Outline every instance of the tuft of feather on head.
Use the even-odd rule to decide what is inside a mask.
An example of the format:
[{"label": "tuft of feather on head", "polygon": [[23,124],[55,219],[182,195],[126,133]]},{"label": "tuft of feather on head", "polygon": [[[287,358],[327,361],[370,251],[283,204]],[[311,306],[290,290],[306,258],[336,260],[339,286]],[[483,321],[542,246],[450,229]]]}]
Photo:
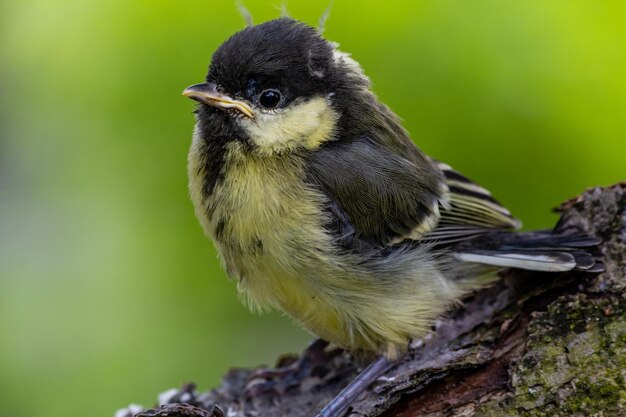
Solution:
[{"label": "tuft of feather on head", "polygon": [[324,31],[326,23],[330,15],[330,13],[332,6],[332,1],[331,1],[320,18],[318,24],[318,26],[317,31],[322,35]]},{"label": "tuft of feather on head", "polygon": [[236,6],[245,23],[247,27],[252,27],[253,25],[254,27],[253,18],[250,12],[241,1],[237,1]]}]

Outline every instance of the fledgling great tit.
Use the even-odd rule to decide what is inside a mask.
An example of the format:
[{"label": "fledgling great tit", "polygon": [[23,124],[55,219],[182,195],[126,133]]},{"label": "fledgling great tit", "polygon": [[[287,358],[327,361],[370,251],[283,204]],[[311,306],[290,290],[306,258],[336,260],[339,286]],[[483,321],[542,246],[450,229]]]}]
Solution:
[{"label": "fledgling great tit", "polygon": [[199,102],[188,164],[189,186],[195,212],[207,235],[213,239],[229,276],[235,279],[249,306],[255,309],[273,308],[286,312],[310,332],[342,348],[375,352],[390,361],[401,356],[412,338],[423,337],[437,318],[464,295],[490,281],[484,276],[487,269],[510,267],[542,271],[595,270],[595,259],[582,249],[597,242],[590,238],[541,233],[511,233],[520,223],[483,188],[445,164],[428,157],[412,141],[396,115],[371,92],[370,83],[359,64],[313,28],[291,18],[284,17],[238,31],[214,52],[205,83],[189,86],[182,94]]}]

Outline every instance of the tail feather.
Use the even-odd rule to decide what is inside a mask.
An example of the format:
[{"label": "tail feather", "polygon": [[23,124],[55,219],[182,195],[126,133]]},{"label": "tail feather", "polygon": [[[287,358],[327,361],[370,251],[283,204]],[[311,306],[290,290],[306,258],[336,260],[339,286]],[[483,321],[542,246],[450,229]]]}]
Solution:
[{"label": "tail feather", "polygon": [[575,251],[570,253],[574,256],[576,263],[576,269],[583,270],[588,270],[592,268],[596,265],[596,260],[590,253],[583,251]]},{"label": "tail feather", "polygon": [[478,250],[473,252],[455,253],[454,255],[456,259],[465,262],[469,262],[485,264],[500,267],[552,272],[559,272],[573,270],[576,266],[576,261],[573,255],[565,252],[548,253],[532,252],[523,252]]},{"label": "tail feather", "polygon": [[596,258],[590,251],[601,242],[597,238],[581,235],[557,235],[550,232],[530,232],[528,233],[495,233],[491,235],[481,237],[458,246],[453,251],[454,256],[458,261],[484,264],[499,267],[514,268],[538,271],[557,272],[576,270],[582,270],[592,272],[600,272],[604,269],[602,264],[597,262]]},{"label": "tail feather", "polygon": [[600,239],[582,235],[558,235],[547,232],[535,232],[531,233],[519,233],[520,238],[510,243],[504,243],[502,247],[526,248],[531,249],[550,249],[558,248],[563,249],[586,248],[595,247],[601,243]]}]

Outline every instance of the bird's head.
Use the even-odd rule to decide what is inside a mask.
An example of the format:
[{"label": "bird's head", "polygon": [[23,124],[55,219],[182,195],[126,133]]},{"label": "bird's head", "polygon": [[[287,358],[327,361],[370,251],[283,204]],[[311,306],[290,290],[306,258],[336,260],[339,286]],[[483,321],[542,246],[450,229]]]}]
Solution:
[{"label": "bird's head", "polygon": [[213,55],[205,83],[193,85],[184,90],[184,95],[200,103],[197,111],[198,133],[204,140],[237,140],[261,154],[267,154],[305,148],[313,149],[334,138],[340,118],[345,120],[354,109],[355,94],[368,91],[369,83],[358,64],[347,55],[337,50],[336,45],[324,39],[314,28],[290,18],[285,17],[246,28],[232,36],[221,45]]}]

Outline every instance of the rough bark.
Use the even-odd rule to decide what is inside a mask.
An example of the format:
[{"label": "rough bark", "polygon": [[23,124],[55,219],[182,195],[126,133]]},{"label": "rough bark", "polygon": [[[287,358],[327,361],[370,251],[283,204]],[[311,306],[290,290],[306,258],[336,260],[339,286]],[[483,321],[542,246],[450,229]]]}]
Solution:
[{"label": "rough bark", "polygon": [[[599,275],[574,272],[556,274],[507,270],[497,283],[465,299],[459,308],[437,323],[431,335],[421,342],[414,343],[407,358],[375,383],[361,399],[347,412],[346,416],[387,416],[406,417],[431,416],[626,416],[626,182],[607,188],[594,188],[560,206],[561,219],[556,227],[558,231],[583,231],[604,240],[597,253],[607,270]],[[203,393],[196,392],[193,385],[188,385],[166,399],[171,404],[142,412],[140,416],[172,416],[221,417],[221,412],[228,416],[253,416],[298,417],[313,416],[353,378],[357,371],[354,358],[342,352],[314,371],[296,386],[253,395],[243,395],[252,370],[231,370],[216,389]]]}]

